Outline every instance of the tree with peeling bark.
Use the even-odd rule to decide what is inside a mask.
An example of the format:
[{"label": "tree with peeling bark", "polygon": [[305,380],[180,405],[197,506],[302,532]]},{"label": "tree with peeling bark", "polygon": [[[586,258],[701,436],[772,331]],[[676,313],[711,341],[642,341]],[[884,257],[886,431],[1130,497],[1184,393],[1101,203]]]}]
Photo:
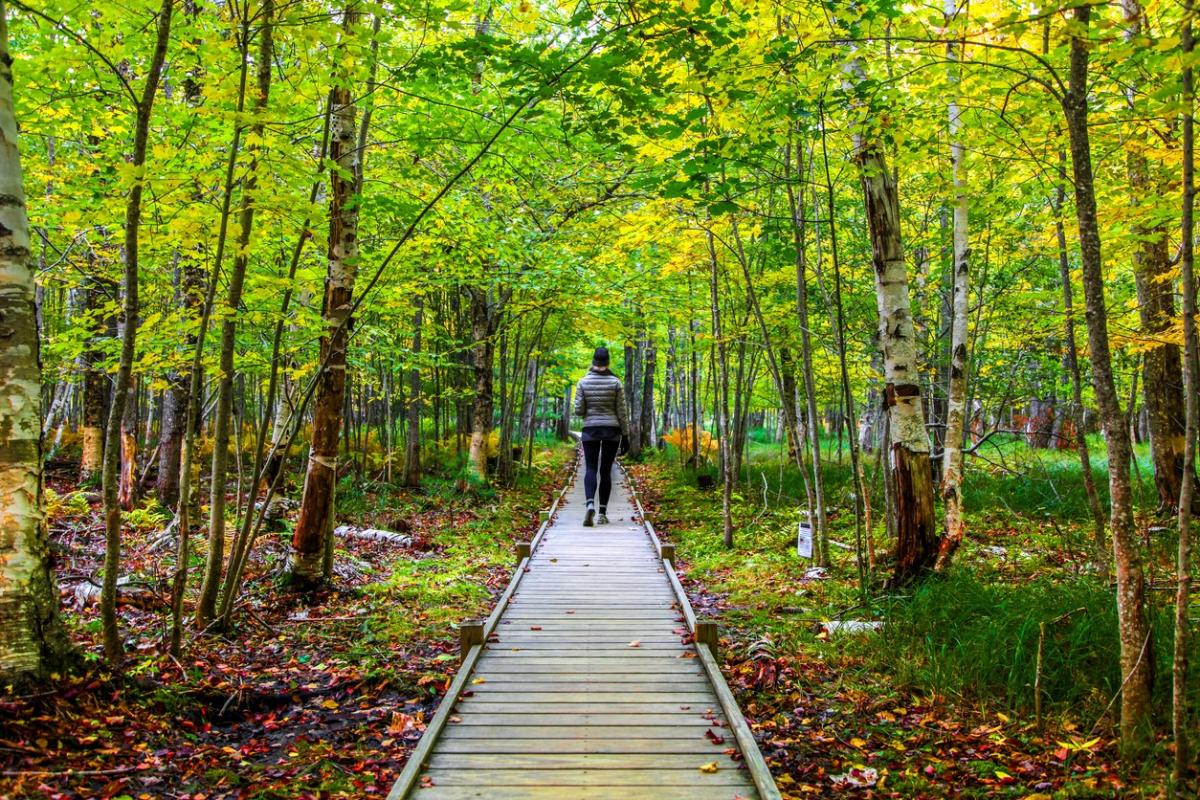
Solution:
[{"label": "tree with peeling bark", "polygon": [[0,683],[21,683],[41,679],[66,664],[71,651],[68,636],[59,616],[57,584],[51,564],[42,493],[42,442],[41,363],[39,353],[39,331],[35,319],[34,275],[13,97],[13,60],[8,51],[7,3],[0,0],[0,315],[6,330],[0,338],[0,533]]},{"label": "tree with peeling bark", "polygon": [[[952,96],[948,108],[948,129],[951,152],[952,185],[954,189],[951,280],[952,286],[950,359],[946,411],[946,427],[942,445],[941,492],[945,504],[944,530],[936,562],[936,569],[945,570],[966,533],[962,506],[963,452],[967,398],[969,287],[969,238],[968,223],[969,203],[964,159],[966,152],[962,141],[960,104],[957,96]],[[955,87],[961,78],[961,68],[955,67],[961,45],[952,43],[947,45],[947,58],[950,63],[950,83]],[[945,14],[948,26],[952,25],[959,9],[955,0],[946,0]]]},{"label": "tree with peeling bark", "polygon": [[[313,406],[313,433],[299,515],[288,555],[287,580],[298,587],[314,587],[323,581],[322,562],[337,476],[338,450],[346,388],[347,349],[352,321],[350,313],[358,267],[358,206],[355,193],[360,155],[357,145],[357,108],[342,67],[335,70],[335,85],[331,95],[332,119],[330,145],[328,264],[322,313],[326,328],[321,340],[318,381]],[[352,36],[361,14],[353,0],[343,10],[343,31],[346,38]]]},{"label": "tree with peeling bark", "polygon": [[[880,344],[883,353],[884,381],[882,400],[889,426],[891,447],[883,456],[895,500],[894,518],[896,541],[892,583],[899,586],[921,577],[934,566],[940,545],[934,510],[929,436],[926,430],[907,273],[902,240],[900,206],[895,178],[888,168],[882,146],[867,123],[856,134],[856,153],[871,243]],[[852,61],[853,77],[861,83],[867,79],[860,60]]]}]

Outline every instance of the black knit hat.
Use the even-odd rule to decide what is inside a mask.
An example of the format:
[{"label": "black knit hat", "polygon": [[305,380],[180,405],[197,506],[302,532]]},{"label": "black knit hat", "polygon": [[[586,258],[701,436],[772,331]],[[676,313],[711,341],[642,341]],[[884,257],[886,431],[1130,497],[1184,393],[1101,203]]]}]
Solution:
[{"label": "black knit hat", "polygon": [[610,362],[609,350],[605,347],[597,347],[594,352],[592,365],[596,367],[608,367]]}]

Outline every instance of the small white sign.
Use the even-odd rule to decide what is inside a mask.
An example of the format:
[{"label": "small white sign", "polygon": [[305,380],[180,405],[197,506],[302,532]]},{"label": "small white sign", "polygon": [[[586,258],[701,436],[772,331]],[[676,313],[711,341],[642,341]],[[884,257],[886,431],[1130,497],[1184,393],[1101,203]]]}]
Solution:
[{"label": "small white sign", "polygon": [[811,559],[813,552],[813,533],[811,524],[806,515],[798,524],[798,528],[796,549],[799,557]]}]

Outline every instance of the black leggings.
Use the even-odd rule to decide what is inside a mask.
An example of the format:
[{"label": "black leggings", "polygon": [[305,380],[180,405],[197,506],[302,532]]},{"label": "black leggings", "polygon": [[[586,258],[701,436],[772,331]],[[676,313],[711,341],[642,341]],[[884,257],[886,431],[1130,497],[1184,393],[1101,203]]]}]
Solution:
[{"label": "black leggings", "polygon": [[597,488],[597,478],[599,478],[599,507],[606,508],[610,496],[612,483],[611,478],[612,468],[620,443],[620,439],[598,439],[582,442],[585,462],[584,486],[586,498],[589,502],[595,499]]}]

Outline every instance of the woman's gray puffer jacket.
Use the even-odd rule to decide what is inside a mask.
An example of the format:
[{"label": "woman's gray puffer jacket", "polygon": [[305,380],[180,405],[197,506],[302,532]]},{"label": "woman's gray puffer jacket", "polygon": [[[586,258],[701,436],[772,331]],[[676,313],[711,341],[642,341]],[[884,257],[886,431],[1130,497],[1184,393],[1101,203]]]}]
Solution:
[{"label": "woman's gray puffer jacket", "polygon": [[628,435],[629,427],[627,407],[622,382],[610,371],[591,368],[585,377],[580,380],[576,389],[574,414],[583,418],[583,428],[603,426],[619,428],[623,435]]}]

